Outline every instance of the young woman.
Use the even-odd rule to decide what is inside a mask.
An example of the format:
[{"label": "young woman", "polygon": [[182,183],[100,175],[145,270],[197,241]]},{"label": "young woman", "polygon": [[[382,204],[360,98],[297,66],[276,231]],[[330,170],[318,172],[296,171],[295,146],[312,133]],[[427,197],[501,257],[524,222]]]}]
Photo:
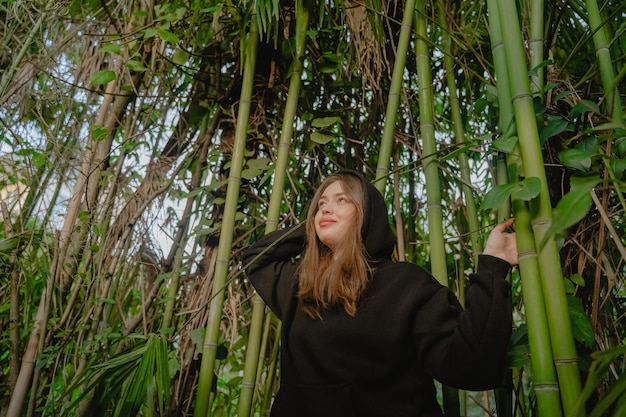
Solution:
[{"label": "young woman", "polygon": [[420,417],[443,416],[437,401],[433,378],[454,387],[472,390],[489,389],[501,385],[511,329],[511,309],[510,290],[505,278],[511,266],[518,262],[514,234],[503,233],[513,220],[499,224],[491,233],[466,297],[466,309],[462,308],[452,292],[440,284],[426,271],[414,264],[391,261],[395,238],[389,226],[386,206],[382,195],[358,174],[350,171],[342,171],[327,178],[316,192],[304,227],[298,226],[266,235],[244,253],[243,263],[256,290],[282,322],[281,384],[270,415],[274,417]]}]

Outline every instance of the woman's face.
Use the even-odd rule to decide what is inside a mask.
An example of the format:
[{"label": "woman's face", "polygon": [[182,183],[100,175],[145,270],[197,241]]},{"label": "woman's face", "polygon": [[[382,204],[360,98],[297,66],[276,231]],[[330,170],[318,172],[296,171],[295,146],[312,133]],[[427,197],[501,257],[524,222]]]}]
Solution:
[{"label": "woman's face", "polygon": [[335,181],[328,186],[322,194],[318,202],[318,210],[315,216],[315,227],[316,233],[320,241],[329,248],[334,251],[338,248],[349,232],[356,218],[356,214],[357,210],[355,204],[349,200],[340,181]]}]

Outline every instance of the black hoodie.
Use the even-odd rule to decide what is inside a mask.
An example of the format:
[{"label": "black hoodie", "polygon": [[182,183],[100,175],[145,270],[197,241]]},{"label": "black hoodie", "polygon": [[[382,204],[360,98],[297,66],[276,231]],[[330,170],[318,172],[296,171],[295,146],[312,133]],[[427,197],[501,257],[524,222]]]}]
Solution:
[{"label": "black hoodie", "polygon": [[453,293],[439,283],[427,272],[415,264],[390,261],[395,239],[389,226],[386,205],[376,187],[361,179],[366,191],[365,213],[362,234],[369,259],[375,269],[355,317],[348,316],[342,306],[321,312],[322,319],[312,319],[299,308],[297,297],[299,255],[303,252],[306,242],[304,225],[267,234],[244,252],[243,263],[250,279],[261,297],[282,322],[281,357],[281,385],[271,411],[271,417],[422,417],[441,416],[442,412],[437,402],[433,378],[451,386],[471,390],[489,389],[501,385],[511,327],[511,305],[509,285],[504,279],[510,268],[507,261],[481,254],[477,273],[470,277],[472,284],[466,295],[466,309],[462,308]]}]

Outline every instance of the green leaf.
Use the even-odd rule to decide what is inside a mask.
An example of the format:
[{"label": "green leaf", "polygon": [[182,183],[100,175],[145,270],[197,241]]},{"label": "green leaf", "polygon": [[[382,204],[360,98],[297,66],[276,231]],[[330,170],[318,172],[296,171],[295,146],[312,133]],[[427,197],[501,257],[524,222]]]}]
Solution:
[{"label": "green leaf", "polygon": [[172,58],[173,62],[178,65],[182,65],[186,63],[189,59],[189,55],[187,51],[183,50],[184,49],[177,48]]},{"label": "green leaf", "polygon": [[134,60],[130,60],[125,63],[126,67],[135,72],[141,72],[146,71],[146,69],[144,65],[140,61]]},{"label": "green leaf", "polygon": [[585,311],[581,301],[577,298],[573,296],[567,296],[569,314],[572,324],[572,331],[574,338],[578,341],[583,343],[588,347],[592,347],[594,343],[594,333],[591,321]]},{"label": "green leaf", "polygon": [[101,85],[106,84],[116,79],[116,75],[114,71],[110,70],[100,70],[90,76],[92,84],[97,85]]},{"label": "green leaf", "polygon": [[542,144],[546,140],[559,134],[566,130],[569,122],[565,119],[560,117],[550,116],[549,119],[548,125],[544,127],[540,133],[540,140]]},{"label": "green leaf", "polygon": [[341,121],[340,117],[331,117],[317,118],[313,119],[311,123],[311,126],[317,128],[324,128],[328,127],[337,123],[341,123]]},{"label": "green leaf", "polygon": [[612,171],[613,171],[617,178],[622,179],[626,170],[626,160],[624,159],[612,159],[614,158],[610,159],[610,166]]},{"label": "green leaf", "polygon": [[599,107],[595,102],[588,100],[582,100],[574,106],[568,115],[568,118],[572,119],[576,117],[582,113],[590,111],[596,113],[601,113]]},{"label": "green leaf", "polygon": [[570,276],[570,280],[575,284],[579,286],[584,287],[585,285],[585,281],[583,277],[579,274],[574,274]]},{"label": "green leaf", "polygon": [[518,183],[518,189],[514,191],[514,197],[525,201],[529,201],[536,197],[540,194],[541,190],[541,182],[539,178],[535,177],[529,177]]},{"label": "green leaf", "polygon": [[591,157],[594,155],[584,150],[574,148],[561,151],[558,155],[559,159],[560,159],[564,166],[582,171],[588,171],[591,166]]},{"label": "green leaf", "polygon": [[175,45],[179,42],[179,38],[174,34],[173,33],[163,29],[159,29],[158,32],[159,37],[165,41],[174,45]]},{"label": "green leaf", "polygon": [[481,206],[483,210],[494,210],[500,207],[509,199],[511,194],[517,186],[515,182],[510,184],[504,184],[498,185],[493,188],[486,194],[484,198]]},{"label": "green leaf", "polygon": [[121,54],[121,49],[119,45],[115,43],[109,42],[108,42],[101,48],[100,48],[99,52],[104,53],[108,52],[116,54]]},{"label": "green leaf", "polygon": [[518,136],[511,136],[506,138],[502,138],[492,142],[494,148],[505,153],[511,153],[514,149],[518,141]]},{"label": "green leaf", "polygon": [[569,192],[558,202],[553,215],[552,223],[548,229],[539,246],[543,248],[549,239],[556,234],[562,234],[566,232],[568,228],[572,226],[584,218],[587,214],[592,204],[592,200],[590,190],[585,187],[580,187]]},{"label": "green leaf", "polygon": [[89,130],[90,130],[91,134],[92,140],[96,141],[100,141],[105,139],[108,134],[108,128],[100,125],[92,125]]},{"label": "green leaf", "polygon": [[157,29],[153,28],[149,28],[145,30],[144,34],[144,38],[148,39],[151,38],[155,37],[158,33]]},{"label": "green leaf", "polygon": [[334,139],[334,136],[323,134],[319,132],[314,132],[312,133],[311,134],[311,140],[316,143],[321,144],[323,145],[328,143]]}]

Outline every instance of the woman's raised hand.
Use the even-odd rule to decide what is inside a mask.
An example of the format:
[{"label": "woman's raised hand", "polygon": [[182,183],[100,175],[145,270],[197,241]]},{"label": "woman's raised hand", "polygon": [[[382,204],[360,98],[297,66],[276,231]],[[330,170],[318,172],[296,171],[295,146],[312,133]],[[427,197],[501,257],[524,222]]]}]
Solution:
[{"label": "woman's raised hand", "polygon": [[517,250],[516,237],[515,233],[505,233],[505,230],[509,227],[513,225],[515,219],[511,218],[494,227],[488,238],[484,249],[483,254],[500,258],[512,265],[518,265],[518,254]]}]

